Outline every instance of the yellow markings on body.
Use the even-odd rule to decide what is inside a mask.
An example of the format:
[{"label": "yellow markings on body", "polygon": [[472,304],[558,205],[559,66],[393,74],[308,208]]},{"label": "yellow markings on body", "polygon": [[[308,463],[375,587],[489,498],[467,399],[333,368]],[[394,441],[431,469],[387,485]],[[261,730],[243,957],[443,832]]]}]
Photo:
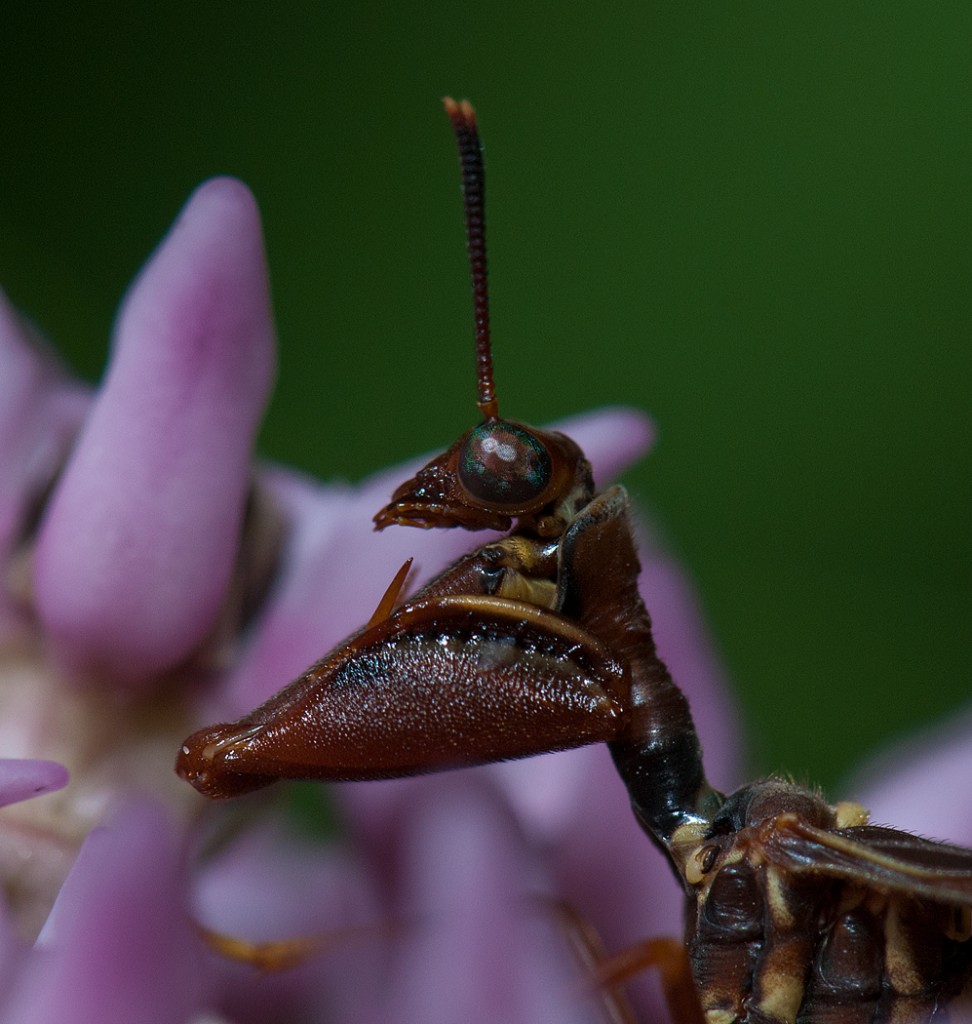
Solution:
[{"label": "yellow markings on body", "polygon": [[835,817],[835,828],[842,828],[857,827],[869,824],[870,816],[868,810],[860,804],[852,801],[841,801],[832,807]]},{"label": "yellow markings on body", "polygon": [[766,931],[770,938],[764,948],[754,981],[760,1013],[781,1024],[794,1024],[805,996],[805,970],[811,939],[800,930],[788,898],[785,872],[772,865],[766,865],[764,877],[764,890],[766,905],[773,925]]},{"label": "yellow markings on body", "polygon": [[669,845],[670,852],[688,885],[696,886],[702,881],[704,874],[701,868],[701,857],[704,846],[704,838],[708,825],[702,821],[690,821],[681,825],[673,832]]},{"label": "yellow markings on body", "polygon": [[777,970],[769,969],[760,972],[760,985],[763,994],[758,1007],[760,1014],[785,1024],[794,1024],[806,993],[803,976],[795,976],[791,970],[784,968]]},{"label": "yellow markings on body", "polygon": [[912,951],[912,942],[902,926],[900,910],[901,904],[899,899],[892,897],[889,901],[885,917],[885,972],[896,994],[906,996],[920,996],[925,990],[922,974],[918,969]]},{"label": "yellow markings on body", "polygon": [[703,1013],[707,1024],[727,1024],[738,1020],[741,1012],[740,993],[733,987],[725,986],[725,978],[720,986],[718,977],[712,977],[704,988],[700,988],[699,997]]},{"label": "yellow markings on body", "polygon": [[737,1019],[737,1015],[734,1010],[721,1008],[712,1008],[703,1010],[707,1024],[733,1024]]},{"label": "yellow markings on body", "polygon": [[557,599],[557,586],[552,580],[533,578],[507,568],[495,596],[515,600],[521,600],[549,610],[555,610]]},{"label": "yellow markings on body", "polygon": [[684,867],[684,875],[687,882],[691,885],[697,885],[701,882],[707,871],[705,867],[706,862],[709,856],[709,847],[704,845],[695,849],[695,850],[687,860]]},{"label": "yellow markings on body", "polygon": [[513,600],[521,600],[550,611],[556,610],[558,594],[555,580],[557,569],[556,558],[545,545],[522,536],[505,537],[489,548],[501,553],[495,567],[503,569],[503,576],[495,596]]},{"label": "yellow markings on body", "polygon": [[790,930],[794,925],[794,919],[786,896],[785,885],[785,876],[778,868],[771,866],[766,870],[766,894],[767,902],[775,927],[784,930]]},{"label": "yellow markings on body", "polygon": [[[706,874],[697,893],[697,899],[700,906],[708,900],[711,889],[715,879],[722,869],[730,865],[745,861],[755,865],[757,861],[753,849],[735,845],[729,851],[717,860],[718,870],[712,869]],[[699,850],[700,856],[698,863],[700,863],[705,854],[705,849]]]}]

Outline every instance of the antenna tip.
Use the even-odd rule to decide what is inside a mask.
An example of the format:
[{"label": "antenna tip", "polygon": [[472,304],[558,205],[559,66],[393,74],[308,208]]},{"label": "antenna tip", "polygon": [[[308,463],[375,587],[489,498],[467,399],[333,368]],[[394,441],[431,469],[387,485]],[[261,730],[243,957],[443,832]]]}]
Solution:
[{"label": "antenna tip", "polygon": [[471,104],[468,100],[462,100],[458,101],[449,95],[441,99],[447,114],[452,120],[454,124],[464,124],[475,127],[476,123],[476,118],[475,111]]}]

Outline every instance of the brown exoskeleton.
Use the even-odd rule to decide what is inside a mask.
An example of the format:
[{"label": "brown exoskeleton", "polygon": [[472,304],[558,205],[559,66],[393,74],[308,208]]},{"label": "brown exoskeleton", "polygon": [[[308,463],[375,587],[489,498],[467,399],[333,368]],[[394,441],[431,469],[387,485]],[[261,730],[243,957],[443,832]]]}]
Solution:
[{"label": "brown exoskeleton", "polygon": [[661,967],[673,1017],[681,1024],[926,1021],[964,1004],[972,985],[972,852],[868,824],[864,809],[852,804],[828,805],[813,791],[776,779],[755,782],[726,797],[707,784],[689,705],[655,652],[651,623],[637,588],[639,568],[623,487],[596,493],[587,459],[569,437],[500,418],[493,386],[487,306],[481,147],[471,106],[446,100],[460,148],[476,321],[478,402],[483,421],[396,490],[375,524],[503,530],[507,535],[465,556],[396,608],[405,573],[401,571],[371,621],[274,697],[235,723],[212,726],[189,737],[178,758],[177,771],[207,797],[232,797],[283,779],[351,780],[396,777],[606,741],[641,826],[667,855],[686,891],[685,944],[655,940],[597,971],[606,984],[646,965]]}]

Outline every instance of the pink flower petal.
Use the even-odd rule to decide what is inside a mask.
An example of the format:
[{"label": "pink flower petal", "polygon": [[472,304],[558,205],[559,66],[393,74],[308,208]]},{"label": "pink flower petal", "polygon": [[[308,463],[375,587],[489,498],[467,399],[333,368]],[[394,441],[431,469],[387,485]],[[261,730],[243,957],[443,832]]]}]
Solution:
[{"label": "pink flower petal", "polygon": [[592,1008],[576,996],[568,946],[534,900],[550,887],[544,882],[538,862],[523,843],[512,820],[486,788],[468,784],[459,776],[445,776],[426,781],[434,793],[412,807],[402,842],[404,855],[401,899],[412,925],[403,936],[383,1019],[419,1024],[436,1024],[460,1020],[472,1024],[499,1021],[527,1024],[541,1020],[568,1022],[594,1021]]},{"label": "pink flower petal", "polygon": [[0,759],[0,807],[19,802],[48,792],[52,792],[62,788],[68,783],[68,770],[62,765],[51,760],[9,759]]},{"label": "pink flower petal", "polygon": [[[401,856],[415,840],[411,831],[428,806],[438,807],[443,780],[474,802],[496,784],[515,820],[523,841],[542,860],[550,874],[544,889],[566,899],[602,936],[609,954],[620,952],[641,939],[682,934],[683,896],[670,865],[635,821],[626,792],[606,748],[600,745],[516,762],[465,770],[455,776],[432,776],[383,782],[351,783],[335,787],[343,809],[372,859],[372,866],[386,882],[394,882],[402,872]],[[656,972],[646,971],[629,986],[629,993],[644,1020],[660,1019],[661,996]],[[461,869],[469,856],[444,843],[427,853],[429,876]],[[470,872],[477,880],[483,871],[473,863]],[[466,900],[477,899],[473,880]],[[475,920],[467,907],[466,923]]]},{"label": "pink flower petal", "polygon": [[[89,389],[68,379],[63,368],[0,292],[0,435],[0,564],[5,580],[9,569],[8,561],[30,526],[29,519],[45,490],[49,487],[66,456],[91,400]],[[5,588],[0,588],[0,631],[6,631],[17,622],[18,599]]]},{"label": "pink flower petal", "polygon": [[[27,956],[28,952],[17,936],[14,924],[10,917],[7,907],[0,900],[0,993],[6,994],[10,992]],[[0,1012],[3,1012],[3,995],[0,995]]]},{"label": "pink flower petal", "polygon": [[360,867],[341,847],[297,834],[281,813],[275,813],[264,820],[251,823],[251,828],[220,847],[216,854],[202,863],[194,874],[195,905],[200,920],[214,929],[256,941],[287,939],[351,925],[362,926],[375,922],[378,911]]},{"label": "pink flower petal", "polygon": [[274,339],[258,210],[247,188],[233,179],[216,179],[199,187],[129,293],[120,315],[109,372],[43,523],[37,554],[36,581],[38,608],[46,631],[60,654],[74,667],[132,684],[179,664],[207,637],[225,596],[236,552],[249,480],[252,442],[272,379]]},{"label": "pink flower petal", "polygon": [[873,759],[848,789],[849,798],[862,803],[870,812],[872,822],[910,831],[930,838],[972,847],[972,708],[943,726],[929,729]]},{"label": "pink flower petal", "polygon": [[61,891],[16,992],[2,1019],[12,1024],[164,1024],[182,1024],[200,1009],[200,946],[186,912],[182,852],[171,821],[156,806],[147,804],[131,805],[109,825],[90,833]]},{"label": "pink flower petal", "polygon": [[301,966],[268,975],[212,955],[206,976],[218,993],[218,1009],[237,1024],[304,1018],[307,1006],[329,1006],[332,1020],[361,1020],[360,996],[375,987],[379,966],[387,954],[388,917],[383,917],[361,864],[340,847],[297,835],[280,814],[275,814],[235,837],[195,871],[196,917],[207,926],[230,936],[257,941],[319,936],[326,944],[321,952]]}]

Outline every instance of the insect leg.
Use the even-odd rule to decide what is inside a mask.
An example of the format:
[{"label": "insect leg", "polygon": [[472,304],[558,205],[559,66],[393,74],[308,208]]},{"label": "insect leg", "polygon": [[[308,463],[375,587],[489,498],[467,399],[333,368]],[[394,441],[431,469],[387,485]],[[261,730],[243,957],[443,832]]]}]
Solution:
[{"label": "insect leg", "polygon": [[629,980],[642,971],[653,968],[658,970],[667,1007],[673,1024],[705,1024],[705,1018],[693,978],[689,959],[685,946],[679,939],[669,937],[646,940],[601,962],[591,976],[591,984],[604,987],[615,987]]},{"label": "insect leg", "polygon": [[225,959],[245,964],[265,973],[274,973],[298,967],[313,958],[358,942],[379,941],[393,936],[397,927],[391,923],[347,927],[318,934],[261,942],[241,938],[212,929],[195,921],[195,929],[207,945]]},{"label": "insect leg", "polygon": [[525,602],[485,596],[451,596],[413,601],[331,653],[269,701],[240,720],[203,730],[186,740],[177,765],[178,772],[209,797],[222,798],[264,786],[280,778],[347,780],[396,777],[570,748],[613,738],[624,723],[628,672],[596,638],[565,618]]},{"label": "insect leg", "polygon": [[645,970],[654,969],[658,971],[664,997],[672,1024],[705,1024],[705,1018],[694,982],[688,953],[683,943],[676,938],[657,938],[640,942],[612,956],[608,955],[598,931],[567,901],[554,901],[551,908],[568,940],[575,957],[586,973],[585,988],[598,995],[607,1020],[614,1024],[637,1024],[635,1014],[622,989],[623,985]]}]

